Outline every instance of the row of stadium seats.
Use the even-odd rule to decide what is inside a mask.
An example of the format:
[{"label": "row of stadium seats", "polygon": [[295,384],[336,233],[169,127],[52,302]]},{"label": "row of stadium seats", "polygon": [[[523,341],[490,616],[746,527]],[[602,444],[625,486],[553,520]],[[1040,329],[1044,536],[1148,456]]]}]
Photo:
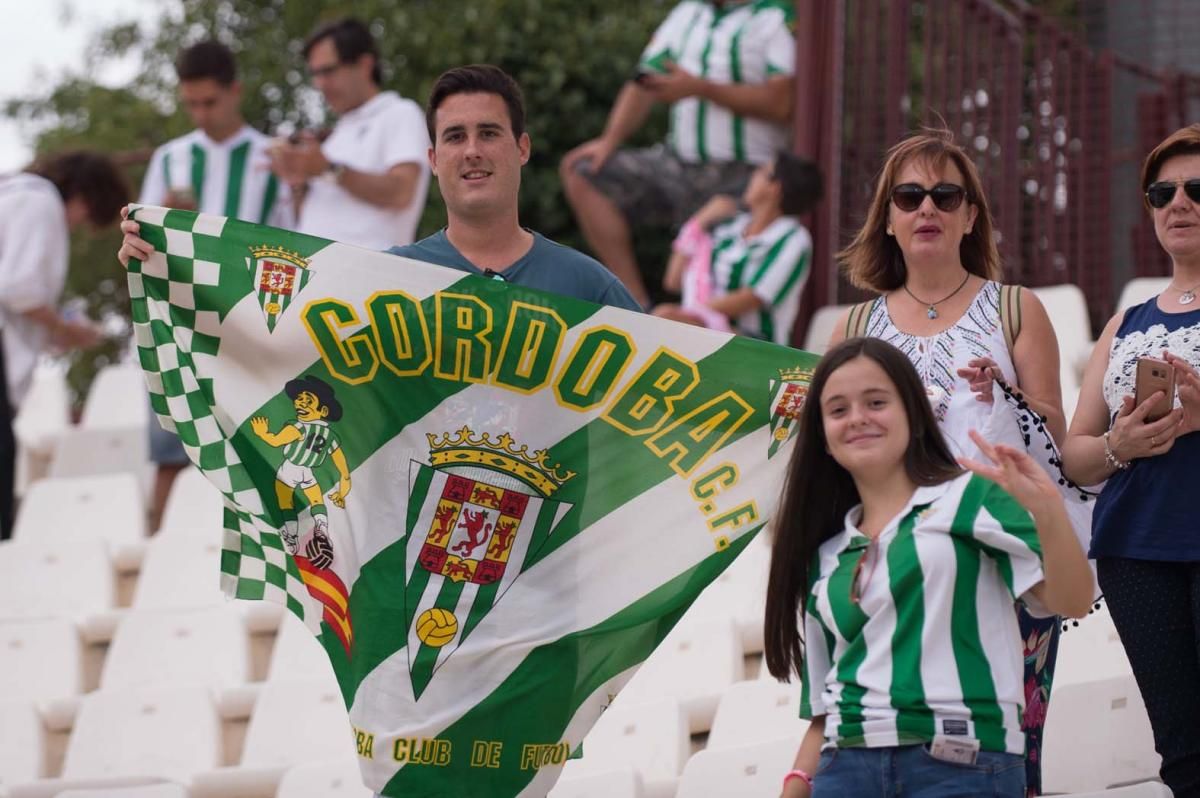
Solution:
[{"label": "row of stadium seats", "polygon": [[[301,623],[265,602],[227,602],[219,591],[221,495],[190,468],[175,483],[157,535],[146,528],[145,390],[136,367],[105,369],[92,386],[79,426],[68,426],[62,375],[40,372],[32,409],[18,421],[26,488],[14,540],[0,544],[0,729],[0,795],[172,798],[179,796],[363,796],[344,708],[324,652]],[[775,796],[806,724],[797,717],[798,685],[778,685],[761,668],[763,595],[769,551],[761,537],[706,591],[584,739],[584,758],[568,762],[553,798]],[[1118,798],[1157,798],[1170,794],[1153,780],[1159,767],[1143,706],[1113,624],[1103,608],[1063,635],[1044,748],[1046,790]],[[1037,290],[1058,330],[1068,403],[1091,344],[1082,297],[1071,285]],[[822,348],[830,333],[809,329]]]}]

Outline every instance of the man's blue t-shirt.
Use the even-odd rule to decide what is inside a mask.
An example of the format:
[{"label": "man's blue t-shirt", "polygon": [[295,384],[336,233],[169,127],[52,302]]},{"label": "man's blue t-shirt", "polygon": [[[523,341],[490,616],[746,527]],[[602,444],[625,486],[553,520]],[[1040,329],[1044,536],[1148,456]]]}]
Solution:
[{"label": "man's blue t-shirt", "polygon": [[[507,282],[560,295],[639,312],[643,310],[617,278],[597,261],[573,249],[556,243],[533,231],[534,242],[529,251],[514,263],[497,273]],[[484,277],[484,272],[469,261],[454,247],[443,230],[410,245],[392,247],[387,252],[404,257],[448,267]]]}]

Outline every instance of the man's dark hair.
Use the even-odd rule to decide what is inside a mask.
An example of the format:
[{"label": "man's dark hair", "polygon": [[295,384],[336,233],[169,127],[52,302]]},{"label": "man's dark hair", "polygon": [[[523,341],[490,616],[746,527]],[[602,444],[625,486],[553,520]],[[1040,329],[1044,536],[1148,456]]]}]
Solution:
[{"label": "man's dark hair", "polygon": [[110,158],[99,153],[81,150],[60,153],[39,159],[27,170],[46,179],[56,186],[64,202],[78,196],[83,198],[88,208],[90,221],[98,227],[110,226],[119,219],[121,207],[129,200],[130,192],[125,179]]},{"label": "man's dark hair", "polygon": [[181,51],[175,60],[175,68],[178,79],[182,82],[204,79],[211,79],[223,86],[230,86],[236,79],[236,64],[232,50],[217,41],[209,40],[191,46]]},{"label": "man's dark hair", "polygon": [[304,42],[303,55],[307,59],[312,49],[320,42],[326,39],[331,40],[337,53],[339,63],[350,64],[355,62],[364,55],[370,55],[374,59],[370,78],[376,86],[381,85],[382,77],[378,49],[374,38],[365,24],[356,18],[347,17],[319,25]]},{"label": "man's dark hair", "polygon": [[522,91],[514,79],[497,66],[486,64],[474,64],[450,69],[440,75],[431,90],[426,109],[427,126],[431,141],[436,142],[435,114],[437,110],[446,99],[454,95],[466,93],[486,93],[500,95],[507,107],[514,137],[519,138],[525,131],[525,109]]},{"label": "man's dark hair", "polygon": [[807,213],[821,197],[823,189],[823,181],[818,167],[812,162],[786,152],[781,151],[776,154],[773,179],[780,182],[782,193],[780,203],[782,214],[797,216]]}]

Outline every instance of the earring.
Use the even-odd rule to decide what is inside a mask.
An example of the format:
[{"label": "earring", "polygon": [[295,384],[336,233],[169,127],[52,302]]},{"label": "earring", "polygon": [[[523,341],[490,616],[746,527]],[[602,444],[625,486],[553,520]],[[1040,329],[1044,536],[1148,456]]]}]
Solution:
[{"label": "earring", "polygon": [[894,236],[894,232],[891,226],[889,224],[885,229],[886,234],[889,236]]}]

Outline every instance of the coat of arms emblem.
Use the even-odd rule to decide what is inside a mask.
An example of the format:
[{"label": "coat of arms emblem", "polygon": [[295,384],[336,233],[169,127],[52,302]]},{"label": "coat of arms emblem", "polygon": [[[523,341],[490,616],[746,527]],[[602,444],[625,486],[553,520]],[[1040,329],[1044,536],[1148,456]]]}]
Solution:
[{"label": "coat of arms emblem", "polygon": [[297,253],[273,246],[265,245],[251,248],[253,259],[247,258],[247,265],[254,274],[254,282],[260,306],[263,310],[269,332],[273,332],[280,317],[311,278],[312,272],[308,267],[308,261]]},{"label": "coat of arms emblem", "polygon": [[575,473],[550,464],[546,450],[530,451],[505,432],[494,439],[487,431],[478,435],[465,426],[453,434],[426,435],[430,446],[430,464],[414,463],[411,469],[405,599],[409,664],[414,693],[419,698],[438,667],[459,647],[541,550],[570,506],[553,497]]}]

